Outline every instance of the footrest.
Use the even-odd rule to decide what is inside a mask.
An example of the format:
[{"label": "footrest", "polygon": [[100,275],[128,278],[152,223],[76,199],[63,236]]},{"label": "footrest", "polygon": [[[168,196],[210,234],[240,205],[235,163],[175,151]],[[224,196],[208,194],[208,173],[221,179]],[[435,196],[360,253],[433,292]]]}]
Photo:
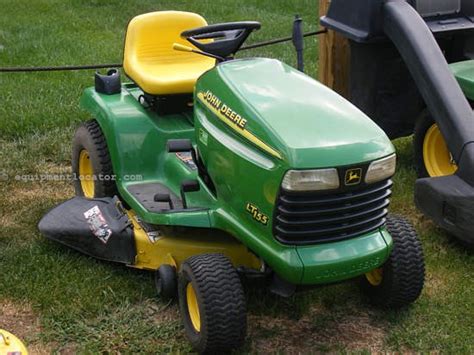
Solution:
[{"label": "footrest", "polygon": [[156,213],[161,212],[167,212],[171,211],[170,208],[169,203],[165,202],[158,202],[154,200],[155,195],[160,194],[169,194],[175,210],[183,209],[183,204],[180,198],[172,192],[169,188],[162,184],[158,183],[146,183],[142,184],[136,184],[128,186],[127,189],[135,198],[137,200],[144,206],[147,211]]}]

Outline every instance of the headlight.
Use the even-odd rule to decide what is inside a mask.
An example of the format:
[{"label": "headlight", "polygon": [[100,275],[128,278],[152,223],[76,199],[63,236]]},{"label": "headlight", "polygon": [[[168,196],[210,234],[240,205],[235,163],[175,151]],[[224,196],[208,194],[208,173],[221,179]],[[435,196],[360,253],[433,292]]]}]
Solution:
[{"label": "headlight", "polygon": [[368,184],[374,183],[388,178],[394,175],[396,168],[396,154],[391,155],[391,156],[372,162],[369,167],[364,181]]},{"label": "headlight", "polygon": [[291,170],[287,172],[282,182],[282,186],[285,190],[294,191],[307,191],[322,190],[337,189],[339,186],[339,178],[337,170],[333,168],[329,169],[307,170],[297,171],[299,170]]}]

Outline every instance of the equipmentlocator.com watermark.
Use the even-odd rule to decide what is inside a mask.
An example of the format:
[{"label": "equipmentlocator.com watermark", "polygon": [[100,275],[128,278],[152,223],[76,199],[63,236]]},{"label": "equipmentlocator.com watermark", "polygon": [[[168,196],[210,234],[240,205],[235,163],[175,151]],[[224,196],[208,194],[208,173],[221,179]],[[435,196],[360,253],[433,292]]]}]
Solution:
[{"label": "equipmentlocator.com watermark", "polygon": [[142,181],[144,176],[140,175],[124,175],[119,178],[115,175],[102,174],[94,175],[79,175],[74,173],[66,174],[22,174],[10,175],[5,172],[0,171],[0,182],[5,181],[13,180],[23,182],[32,182],[59,181],[83,181],[81,180],[90,181],[114,181],[118,180],[127,181]]}]

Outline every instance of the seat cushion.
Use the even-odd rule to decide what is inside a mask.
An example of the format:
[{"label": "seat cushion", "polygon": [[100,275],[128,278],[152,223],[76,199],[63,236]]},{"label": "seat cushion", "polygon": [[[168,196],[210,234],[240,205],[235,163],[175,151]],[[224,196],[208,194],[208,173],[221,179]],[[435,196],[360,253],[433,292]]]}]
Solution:
[{"label": "seat cushion", "polygon": [[145,92],[151,95],[167,95],[192,93],[197,79],[202,74],[215,66],[215,60],[194,53],[177,51],[172,48],[174,43],[178,43],[193,47],[190,43],[180,37],[181,33],[186,30],[207,25],[206,21],[200,16],[193,13],[174,11],[164,11],[144,14],[133,18],[128,26],[125,43],[124,58],[124,69],[126,74]]}]

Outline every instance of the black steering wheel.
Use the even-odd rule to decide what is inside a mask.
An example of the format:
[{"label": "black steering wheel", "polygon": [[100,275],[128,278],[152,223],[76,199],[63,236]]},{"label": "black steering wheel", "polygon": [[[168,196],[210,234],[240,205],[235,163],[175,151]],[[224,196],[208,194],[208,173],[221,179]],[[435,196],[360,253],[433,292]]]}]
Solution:
[{"label": "black steering wheel", "polygon": [[[236,22],[216,24],[197,28],[185,31],[181,33],[181,37],[187,40],[203,52],[209,53],[215,56],[221,57],[225,60],[235,54],[240,48],[248,37],[252,32],[261,28],[261,24],[259,22],[251,21],[243,21],[241,22]],[[203,41],[211,39],[213,41]]]}]

